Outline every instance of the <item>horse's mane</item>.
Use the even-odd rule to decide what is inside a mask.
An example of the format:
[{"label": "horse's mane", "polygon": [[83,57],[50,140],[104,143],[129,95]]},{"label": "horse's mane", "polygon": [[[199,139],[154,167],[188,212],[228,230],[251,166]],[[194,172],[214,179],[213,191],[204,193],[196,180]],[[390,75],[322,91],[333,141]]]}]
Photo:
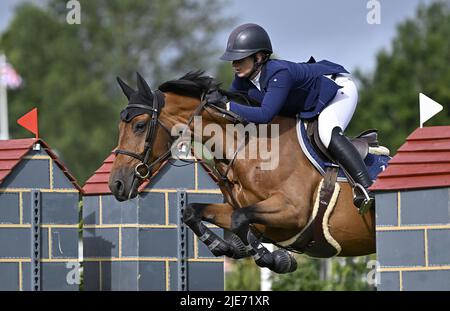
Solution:
[{"label": "horse's mane", "polygon": [[201,97],[203,93],[213,90],[220,90],[221,93],[227,96],[234,101],[248,105],[256,106],[260,106],[260,103],[254,99],[250,98],[246,92],[237,92],[239,91],[231,92],[219,88],[221,84],[216,81],[212,77],[204,75],[204,71],[199,70],[197,71],[191,71],[178,79],[165,82],[158,87],[159,90],[163,92],[172,92],[180,95],[197,98]]},{"label": "horse's mane", "polygon": [[177,94],[186,96],[199,98],[202,94],[210,90],[218,88],[220,84],[215,81],[212,77],[204,75],[204,71],[199,70],[197,71],[191,71],[176,80],[167,81],[160,85],[158,89],[163,92],[172,92]]}]

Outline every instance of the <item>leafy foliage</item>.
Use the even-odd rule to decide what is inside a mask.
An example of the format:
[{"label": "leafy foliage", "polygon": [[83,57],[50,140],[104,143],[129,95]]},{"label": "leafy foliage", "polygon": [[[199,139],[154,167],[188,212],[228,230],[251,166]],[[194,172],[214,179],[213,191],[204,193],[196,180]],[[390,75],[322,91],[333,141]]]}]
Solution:
[{"label": "leafy foliage", "polygon": [[[448,1],[438,0],[428,6],[420,4],[415,18],[409,19],[397,26],[397,36],[393,39],[391,48],[382,50],[377,55],[377,61],[374,73],[364,73],[358,70],[354,74],[360,82],[359,104],[351,123],[350,131],[355,133],[368,128],[378,128],[381,134],[380,138],[382,143],[390,147],[393,152],[404,142],[406,137],[419,125],[418,102],[419,91],[423,93],[444,105],[450,101],[450,73],[448,66],[450,59],[450,5]],[[448,125],[450,121],[450,109],[446,109],[430,121],[426,125]]]},{"label": "leafy foliage", "polygon": [[155,1],[139,0],[127,1],[115,0],[81,1],[81,24],[70,25],[66,23],[67,8],[65,0],[49,0],[39,8],[29,3],[19,6],[11,23],[0,39],[0,48],[23,78],[25,82],[21,89],[9,92],[9,118],[12,138],[30,137],[30,134],[16,124],[15,120],[35,106],[39,109],[40,134],[60,155],[81,184],[92,174],[117,143],[117,125],[119,121],[119,112],[125,101],[116,84],[115,77],[119,75],[133,86],[134,72],[138,71],[148,78],[154,88],[166,79],[173,78],[193,69],[204,69],[210,66],[211,56],[216,50],[212,38],[220,28],[227,24],[227,19],[221,17],[220,13],[227,0],[161,0]]},{"label": "leafy foliage", "polygon": [[[370,277],[370,272],[373,267],[368,267],[367,262],[375,259],[375,255],[347,258],[316,259],[303,255],[295,255],[298,265],[297,270],[292,273],[286,274],[271,274],[272,286],[272,290],[278,291],[372,291],[376,288],[365,279]],[[261,270],[254,262],[252,258],[237,260],[229,260],[233,270],[226,273],[226,290],[230,290],[251,291],[260,290],[260,276]]]},{"label": "leafy foliage", "polygon": [[312,258],[302,255],[296,255],[298,266],[297,270],[290,274],[283,274],[281,275],[273,274],[273,283],[272,290],[317,291],[323,290],[332,291],[349,291],[374,290],[374,287],[368,284],[366,280],[366,276],[369,271],[366,263],[371,257],[340,258],[324,259],[318,259]]},{"label": "leafy foliage", "polygon": [[260,290],[260,269],[255,263],[252,257],[248,258],[245,258],[238,260],[229,259],[229,263],[228,264],[232,266],[232,271],[226,272],[225,279],[225,290],[234,291],[256,291]]}]

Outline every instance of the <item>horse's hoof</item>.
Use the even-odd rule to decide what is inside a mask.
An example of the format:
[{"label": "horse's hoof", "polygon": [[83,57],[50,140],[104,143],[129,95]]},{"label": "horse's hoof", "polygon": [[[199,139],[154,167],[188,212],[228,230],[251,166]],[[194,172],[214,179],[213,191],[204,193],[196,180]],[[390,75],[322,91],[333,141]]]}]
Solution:
[{"label": "horse's hoof", "polygon": [[237,235],[233,234],[232,234],[230,239],[227,240],[227,241],[233,252],[232,258],[235,259],[239,259],[251,256],[248,251],[245,245],[242,241]]},{"label": "horse's hoof", "polygon": [[274,259],[273,271],[280,274],[294,272],[297,268],[297,263],[295,258],[287,251],[283,249],[276,249],[272,254],[272,255]]}]

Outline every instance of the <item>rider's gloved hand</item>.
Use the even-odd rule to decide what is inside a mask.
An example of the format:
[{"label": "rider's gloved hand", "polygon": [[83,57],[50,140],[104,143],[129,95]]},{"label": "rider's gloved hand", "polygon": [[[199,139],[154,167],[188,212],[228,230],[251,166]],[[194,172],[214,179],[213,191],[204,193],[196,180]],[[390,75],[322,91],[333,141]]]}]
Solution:
[{"label": "rider's gloved hand", "polygon": [[210,104],[211,104],[219,107],[225,109],[227,109],[227,104],[229,101],[227,97],[219,92],[218,90],[215,90],[210,92],[205,95],[205,99],[209,105]]}]

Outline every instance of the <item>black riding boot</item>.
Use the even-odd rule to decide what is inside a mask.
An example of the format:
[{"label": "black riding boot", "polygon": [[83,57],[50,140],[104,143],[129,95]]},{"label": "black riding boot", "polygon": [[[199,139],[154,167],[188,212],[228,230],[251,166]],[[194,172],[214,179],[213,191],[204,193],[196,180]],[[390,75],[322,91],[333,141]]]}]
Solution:
[{"label": "black riding boot", "polygon": [[365,211],[372,206],[374,202],[374,198],[370,191],[366,190],[372,185],[372,181],[369,175],[363,160],[357,150],[349,140],[343,133],[341,127],[335,127],[332,132],[331,141],[328,150],[333,158],[340,164],[351,177],[355,183],[363,187],[363,190],[356,184],[354,203],[361,211]]}]

